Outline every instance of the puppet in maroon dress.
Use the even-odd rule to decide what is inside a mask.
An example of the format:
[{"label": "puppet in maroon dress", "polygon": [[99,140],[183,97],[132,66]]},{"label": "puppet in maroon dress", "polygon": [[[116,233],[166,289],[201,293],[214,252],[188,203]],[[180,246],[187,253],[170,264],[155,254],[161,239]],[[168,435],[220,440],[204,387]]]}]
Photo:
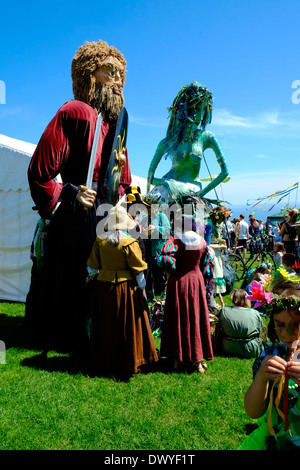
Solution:
[{"label": "puppet in maroon dress", "polygon": [[[125,82],[126,64],[124,56],[116,49],[103,41],[86,43],[77,50],[72,62],[72,75],[74,99],[67,102],[60,108],[45,130],[32,157],[28,171],[28,177],[32,198],[41,217],[33,244],[33,256],[32,283],[27,297],[25,319],[34,327],[33,331],[43,348],[60,347],[69,350],[81,350],[85,346],[87,339],[86,325],[89,295],[85,283],[87,259],[96,236],[96,211],[99,204],[105,202],[103,184],[112,150],[117,118],[124,105],[123,88]],[[94,171],[92,187],[83,189],[86,181],[97,117],[100,112],[102,116],[102,121]],[[125,149],[125,161],[120,178],[119,195],[124,195],[124,188],[131,184],[131,177],[127,154]]]},{"label": "puppet in maroon dress", "polygon": [[172,361],[175,370],[181,364],[195,363],[199,373],[205,372],[207,365],[204,360],[213,361],[213,352],[211,340],[209,314],[206,297],[205,285],[201,269],[201,261],[207,249],[207,245],[203,237],[192,230],[191,221],[185,220],[185,230],[177,229],[174,234],[166,243],[162,252],[174,245],[173,251],[176,262],[172,264],[173,268],[168,279],[164,317],[162,327],[161,356],[166,357]]}]

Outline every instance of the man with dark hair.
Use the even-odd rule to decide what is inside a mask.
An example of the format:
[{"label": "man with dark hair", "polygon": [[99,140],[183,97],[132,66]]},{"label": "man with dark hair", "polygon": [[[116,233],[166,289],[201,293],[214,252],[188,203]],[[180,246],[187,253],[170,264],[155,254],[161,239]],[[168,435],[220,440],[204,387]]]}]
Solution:
[{"label": "man with dark hair", "polygon": [[[28,176],[31,194],[41,218],[36,231],[32,249],[33,266],[31,287],[27,297],[25,318],[33,328],[33,333],[40,341],[41,346],[47,350],[51,347],[62,347],[68,350],[82,350],[87,344],[87,335],[86,322],[89,315],[89,288],[85,284],[87,259],[96,236],[96,210],[98,205],[106,200],[103,184],[106,174],[112,149],[118,115],[124,106],[123,88],[126,74],[126,62],[124,56],[116,49],[103,41],[86,43],[77,50],[72,62],[72,75],[74,99],[67,102],[60,108],[45,130],[32,157],[28,171]],[[92,187],[85,187],[97,118],[101,112],[102,121],[94,168]],[[125,188],[131,183],[131,177],[127,154],[125,149],[118,196],[123,196]]]},{"label": "man with dark hair", "polygon": [[249,227],[248,223],[244,221],[245,216],[244,214],[240,214],[240,220],[237,224],[237,232],[238,246],[242,246],[243,248],[243,259],[245,259],[247,250],[247,241],[249,237]]}]

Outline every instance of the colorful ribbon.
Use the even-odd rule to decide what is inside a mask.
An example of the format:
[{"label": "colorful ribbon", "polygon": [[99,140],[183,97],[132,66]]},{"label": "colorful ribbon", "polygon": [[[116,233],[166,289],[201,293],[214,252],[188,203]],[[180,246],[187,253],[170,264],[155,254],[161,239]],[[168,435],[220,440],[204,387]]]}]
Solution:
[{"label": "colorful ribbon", "polygon": [[[253,203],[251,202],[257,201],[259,201],[252,205],[252,208],[256,207],[257,205],[266,200],[263,204],[258,207],[257,209],[261,208],[275,197],[279,197],[280,198],[276,203],[272,205],[273,206],[267,210],[271,211],[275,206],[276,205],[281,202],[283,198],[290,194],[290,192],[296,189],[298,189],[298,182],[293,185],[283,190],[279,190],[274,193],[270,195],[251,200],[247,200],[246,205],[249,206]],[[255,211],[251,213],[254,215]]]}]

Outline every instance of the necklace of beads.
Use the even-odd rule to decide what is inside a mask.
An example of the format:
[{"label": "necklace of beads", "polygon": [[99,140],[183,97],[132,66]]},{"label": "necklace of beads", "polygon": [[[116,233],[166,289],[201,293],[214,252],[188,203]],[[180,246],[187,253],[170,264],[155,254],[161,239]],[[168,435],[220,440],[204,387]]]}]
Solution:
[{"label": "necklace of beads", "polygon": [[294,383],[295,384],[290,384],[289,382],[288,388],[289,390],[293,390],[298,388],[298,384]]}]

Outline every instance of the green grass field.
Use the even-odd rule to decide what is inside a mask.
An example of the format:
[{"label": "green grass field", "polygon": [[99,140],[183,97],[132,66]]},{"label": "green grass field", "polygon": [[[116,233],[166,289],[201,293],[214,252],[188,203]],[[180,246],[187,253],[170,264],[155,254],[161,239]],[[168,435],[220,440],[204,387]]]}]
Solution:
[{"label": "green grass field", "polygon": [[[244,412],[243,402],[244,394],[252,379],[252,359],[227,358],[216,356],[213,362],[209,363],[206,374],[169,372],[161,363],[153,371],[135,376],[126,382],[110,377],[91,377],[85,364],[77,363],[71,356],[49,352],[47,358],[41,356],[41,351],[30,349],[23,332],[17,328],[24,315],[24,304],[2,302],[0,306],[0,338],[6,345],[5,363],[0,364],[1,386],[0,401],[1,410],[0,433],[0,450],[197,450],[235,450],[256,425]],[[157,349],[160,340],[155,338]]]}]

